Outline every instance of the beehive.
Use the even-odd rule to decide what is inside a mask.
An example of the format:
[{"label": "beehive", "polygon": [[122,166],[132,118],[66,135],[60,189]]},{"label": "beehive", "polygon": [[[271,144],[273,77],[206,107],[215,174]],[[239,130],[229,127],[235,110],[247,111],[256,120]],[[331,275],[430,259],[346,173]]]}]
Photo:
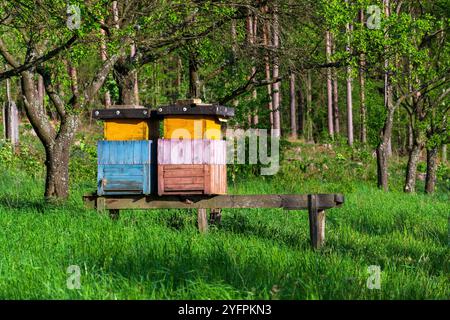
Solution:
[{"label": "beehive", "polygon": [[226,155],[226,141],[221,140],[193,139],[158,139],[158,194],[163,195],[186,194],[205,194],[209,195],[218,194],[226,194],[227,190]]},{"label": "beehive", "polygon": [[131,140],[145,140],[149,139],[149,134],[150,130],[149,126],[149,122],[145,120],[131,119],[119,119],[115,120],[109,120],[104,122],[104,138],[107,140],[116,140],[120,141]]},{"label": "beehive", "polygon": [[98,195],[141,194],[151,194],[155,185],[155,162],[153,158],[152,147],[152,141],[147,140],[141,141],[99,141],[97,146],[98,148],[98,178],[97,182],[98,186],[97,191]]},{"label": "beehive", "polygon": [[151,114],[149,109],[142,107],[134,108],[130,108],[130,106],[115,106],[110,109],[93,110],[93,118],[103,120],[104,122],[104,139],[112,141],[148,140],[152,138],[152,130],[158,128],[152,128],[152,126],[156,126],[156,123],[151,123]]},{"label": "beehive", "polygon": [[166,116],[164,119],[164,139],[210,139],[221,140],[221,124],[217,118],[212,116],[190,115],[178,115],[174,116]]}]

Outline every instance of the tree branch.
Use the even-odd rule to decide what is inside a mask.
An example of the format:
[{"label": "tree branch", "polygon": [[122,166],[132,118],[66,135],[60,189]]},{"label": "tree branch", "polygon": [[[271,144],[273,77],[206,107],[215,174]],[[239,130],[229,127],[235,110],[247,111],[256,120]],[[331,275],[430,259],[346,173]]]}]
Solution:
[{"label": "tree branch", "polygon": [[0,81],[17,75],[24,71],[25,71],[37,65],[47,61],[51,59],[57,55],[62,51],[70,47],[75,43],[78,38],[78,35],[74,35],[66,42],[62,45],[52,50],[46,54],[38,58],[29,61],[22,65],[21,65],[10,55],[1,39],[0,40],[0,52],[7,61],[14,69],[9,70],[2,73],[0,73]]}]

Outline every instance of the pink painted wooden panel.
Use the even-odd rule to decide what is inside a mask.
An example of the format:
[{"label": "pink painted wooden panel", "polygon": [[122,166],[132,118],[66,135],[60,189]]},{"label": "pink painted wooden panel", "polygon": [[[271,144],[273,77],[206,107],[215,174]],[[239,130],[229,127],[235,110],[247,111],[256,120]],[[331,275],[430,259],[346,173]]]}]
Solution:
[{"label": "pink painted wooden panel", "polygon": [[180,139],[158,139],[158,164],[211,164],[226,165],[226,141],[222,140]]}]

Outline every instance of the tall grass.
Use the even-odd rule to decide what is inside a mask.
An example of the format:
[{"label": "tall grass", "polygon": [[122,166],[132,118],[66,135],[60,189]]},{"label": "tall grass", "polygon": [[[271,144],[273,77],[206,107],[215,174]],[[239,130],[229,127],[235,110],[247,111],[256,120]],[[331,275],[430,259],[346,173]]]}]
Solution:
[{"label": "tall grass", "polygon": [[[345,206],[327,211],[326,247],[314,252],[308,242],[308,221],[306,212],[271,209],[224,210],[222,226],[211,228],[207,235],[197,233],[195,213],[187,210],[122,211],[119,221],[112,221],[109,217],[84,208],[81,199],[82,194],[93,190],[96,182],[78,178],[74,180],[69,201],[63,205],[52,205],[42,202],[43,182],[41,174],[31,175],[14,163],[6,167],[0,163],[0,299],[450,299],[448,228],[449,201],[447,192],[440,192],[437,196],[407,195],[395,190],[389,193],[382,192],[373,187],[370,164],[360,176],[350,173],[361,166],[346,165],[341,169],[341,161],[331,154],[319,155],[305,149],[296,153],[301,159],[287,161],[279,175],[274,177],[241,179],[230,185],[230,193],[250,194],[271,193],[344,192],[346,197]],[[381,290],[369,290],[366,285],[369,275],[367,268],[373,264],[381,267]],[[69,265],[78,265],[81,271],[81,288],[72,290],[67,287]],[[297,161],[307,161],[315,158],[314,166],[308,166],[306,170]],[[310,173],[318,169],[325,170],[328,174],[318,172]],[[339,170],[345,170],[345,175],[339,178]],[[92,175],[86,167],[82,172]]]}]

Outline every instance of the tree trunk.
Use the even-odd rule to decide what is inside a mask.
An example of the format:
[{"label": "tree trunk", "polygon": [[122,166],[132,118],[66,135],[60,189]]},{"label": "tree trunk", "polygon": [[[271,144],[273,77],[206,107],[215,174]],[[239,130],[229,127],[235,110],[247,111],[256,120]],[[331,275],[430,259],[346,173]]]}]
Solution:
[{"label": "tree trunk", "polygon": [[42,76],[38,75],[37,78],[37,97],[39,104],[40,108],[42,108],[42,110],[45,114],[46,110],[45,108],[44,101],[45,91],[44,84]]},{"label": "tree trunk", "polygon": [[295,80],[296,82],[295,74],[291,71],[290,78],[290,114],[291,134],[291,138],[293,139],[297,139],[298,135],[297,134],[297,126],[296,105],[296,97]]},{"label": "tree trunk", "polygon": [[338,103],[339,99],[338,86],[337,71],[335,68],[333,71],[333,118],[334,124],[333,122],[334,128],[334,133],[339,135],[340,131],[340,125],[339,121],[340,121],[339,111],[339,107]]},{"label": "tree trunk", "polygon": [[426,175],[425,192],[428,194],[432,194],[435,192],[436,182],[437,160],[438,156],[438,151],[437,147],[432,147],[434,148],[427,148],[427,170]]},{"label": "tree trunk", "polygon": [[46,147],[46,158],[45,162],[46,170],[45,197],[47,201],[63,200],[68,197],[69,185],[69,161],[70,147],[72,143],[72,140],[64,139],[56,141],[53,145]]},{"label": "tree trunk", "polygon": [[442,162],[443,164],[447,164],[447,144],[443,144],[442,147]]},{"label": "tree trunk", "polygon": [[[139,105],[139,93],[138,78],[138,74],[136,69],[135,68],[132,72],[133,82],[133,93],[134,97],[133,97],[135,106],[136,105]],[[130,48],[130,58],[134,58],[136,54],[136,45],[134,44],[132,44]]]},{"label": "tree trunk", "polygon": [[[367,115],[365,97],[365,54],[361,52],[359,59],[359,73],[360,95],[360,140],[362,144],[367,144],[367,130],[366,121]],[[364,28],[364,10],[360,10],[360,22]]]},{"label": "tree trunk", "polygon": [[[327,68],[327,102],[328,132],[331,137],[334,135],[333,114],[333,101],[332,76],[332,72],[331,68]],[[331,36],[330,31],[326,31],[326,57],[327,63],[331,63]]]},{"label": "tree trunk", "polygon": [[[304,138],[305,134],[305,103],[304,94],[302,88],[302,84],[299,80],[297,92],[298,98],[298,130],[300,137]],[[301,81],[301,76],[300,79]]]},{"label": "tree trunk", "polygon": [[189,69],[189,98],[200,98],[200,93],[201,95],[199,81],[198,68],[197,53],[195,49],[190,52],[189,57],[189,61],[188,65]]},{"label": "tree trunk", "polygon": [[[272,91],[273,97],[272,101],[273,105],[273,135],[279,137],[281,134],[281,127],[280,104],[280,83],[281,82],[277,81],[272,84]],[[273,46],[276,51],[279,47],[279,31],[278,10],[278,6],[274,4],[273,7]],[[272,76],[273,80],[278,79],[279,77],[279,61],[278,52],[275,52],[273,60],[273,72]]]},{"label": "tree trunk", "polygon": [[414,142],[414,135],[413,128],[411,122],[413,120],[409,120],[411,121],[408,124],[408,131],[407,136],[408,134],[407,145],[407,149],[409,153],[412,150]]},{"label": "tree trunk", "polygon": [[[100,57],[103,62],[107,61],[107,50],[106,41],[105,36],[106,38],[106,34],[105,30],[101,29],[100,30],[101,35],[100,44]],[[110,108],[112,103],[111,100],[111,96],[109,91],[107,90],[106,89],[104,96],[104,102],[105,108]],[[103,20],[100,21],[103,22]]]},{"label": "tree trunk", "polygon": [[127,66],[126,58],[122,57],[114,66],[114,77],[116,81],[118,88],[118,92],[119,96],[118,99],[117,104],[122,105],[137,105],[140,103],[136,101],[135,88],[135,75],[134,71]]},{"label": "tree trunk", "polygon": [[404,192],[409,193],[414,193],[416,188],[416,184],[417,166],[419,158],[420,152],[423,146],[420,142],[416,141],[413,145],[410,152],[409,153],[405,183],[404,188]]},{"label": "tree trunk", "polygon": [[[255,40],[256,36],[257,24],[256,16],[252,16],[250,9],[248,10],[247,25],[246,23],[247,28],[247,41],[248,45],[252,52],[251,56],[252,64],[250,78],[256,73],[255,58],[255,52],[254,48]],[[251,110],[249,116],[249,123],[256,126],[259,122],[258,115],[258,111],[256,107],[255,110]],[[256,102],[257,96],[257,91],[255,87],[252,91],[252,100]]]},{"label": "tree trunk", "polygon": [[[392,85],[390,80],[389,69],[389,59],[385,59],[384,64],[385,71],[384,76],[384,98],[385,108],[389,108],[389,101],[392,101]],[[384,13],[388,19],[390,15],[390,1],[388,0],[383,0],[384,9]],[[386,144],[386,154],[388,157],[392,155],[392,148],[391,137],[389,137],[389,139]],[[386,40],[389,36],[388,34],[386,30],[385,36]]]},{"label": "tree trunk", "polygon": [[378,187],[385,191],[388,191],[388,160],[389,156],[387,148],[391,137],[394,115],[395,108],[389,106],[388,112],[381,135],[381,140],[378,146],[376,151],[377,157],[377,173]]},{"label": "tree trunk", "polygon": [[312,142],[313,138],[313,128],[312,117],[313,113],[312,104],[312,77],[311,70],[308,70],[307,74],[306,91],[306,111],[307,131],[308,131],[307,136],[307,140]]},{"label": "tree trunk", "polygon": [[[338,103],[339,103],[338,81],[338,77],[337,68],[332,68],[333,74],[332,78],[333,82],[333,117],[334,133],[339,135],[340,131],[340,124],[339,107]],[[333,37],[331,35],[331,40],[333,53],[334,55],[335,49],[335,45]]]},{"label": "tree trunk", "polygon": [[[346,70],[347,72],[346,86],[347,92],[347,129],[348,143],[351,147],[354,141],[353,130],[353,110],[352,87],[352,69],[349,65]],[[347,38],[348,40],[346,48],[347,52],[351,53],[350,43],[350,39],[351,35],[350,34],[352,30],[352,25],[348,23],[346,26]],[[348,0],[345,1],[348,3]]]}]

